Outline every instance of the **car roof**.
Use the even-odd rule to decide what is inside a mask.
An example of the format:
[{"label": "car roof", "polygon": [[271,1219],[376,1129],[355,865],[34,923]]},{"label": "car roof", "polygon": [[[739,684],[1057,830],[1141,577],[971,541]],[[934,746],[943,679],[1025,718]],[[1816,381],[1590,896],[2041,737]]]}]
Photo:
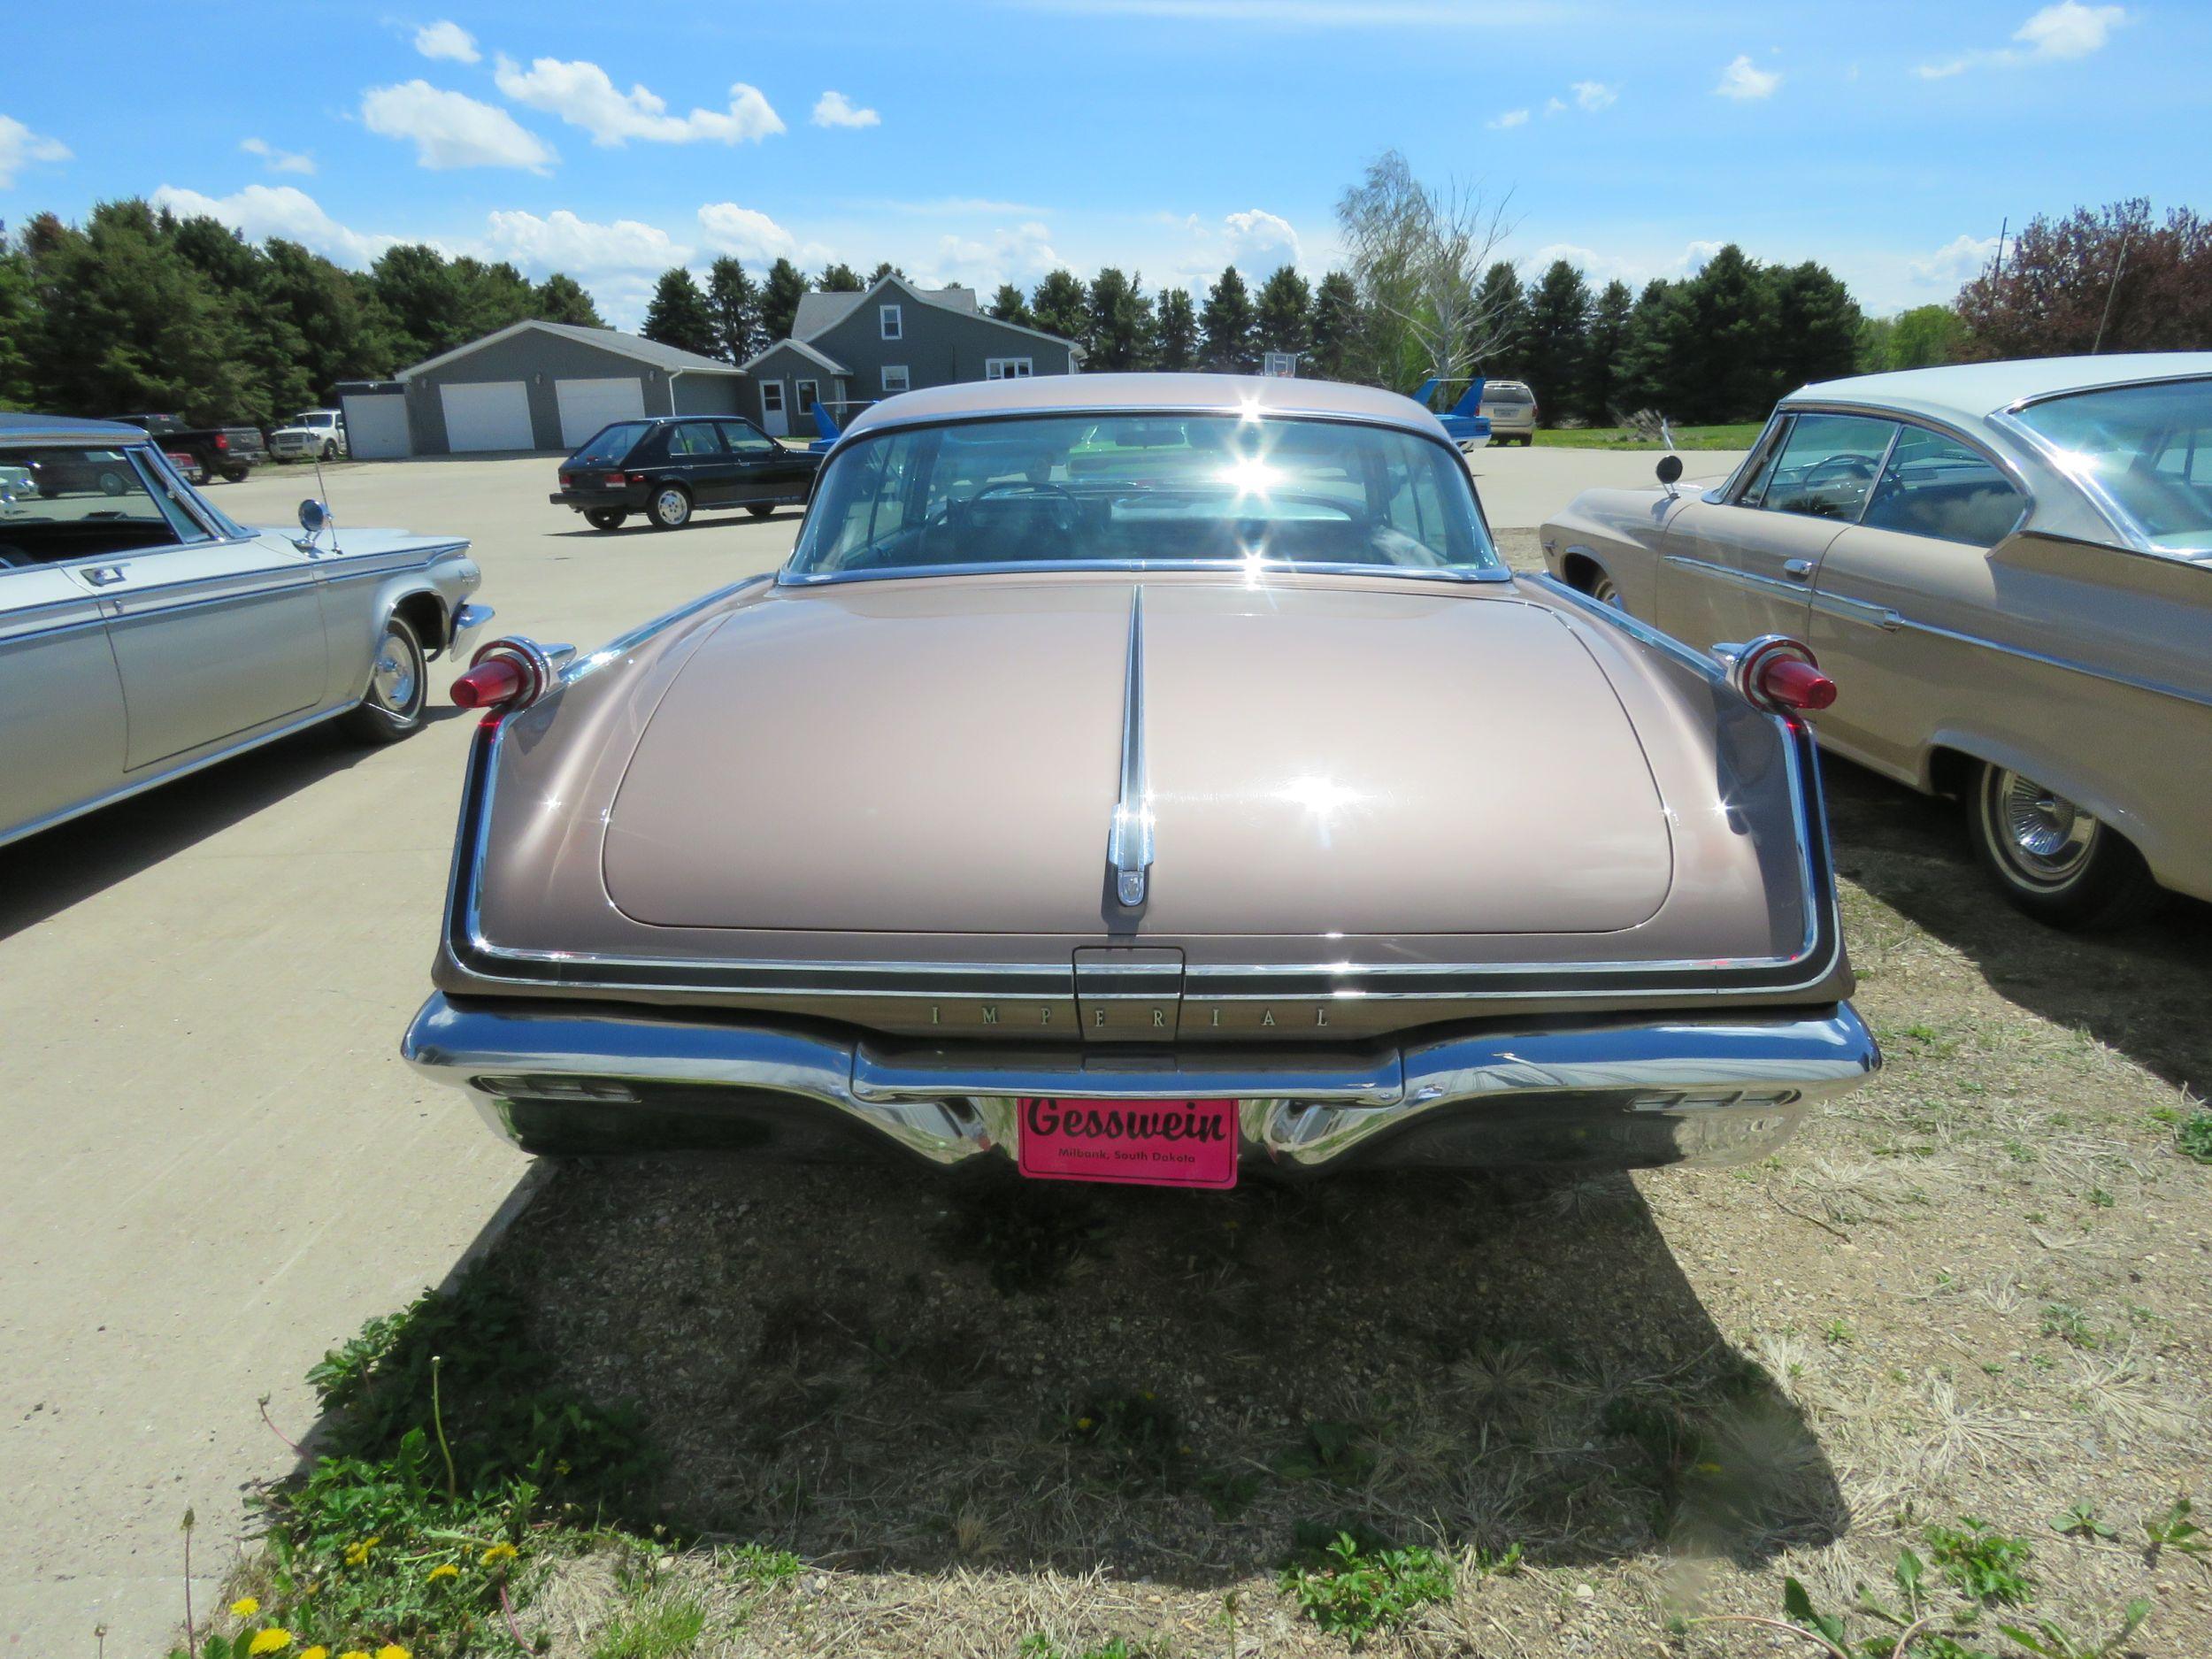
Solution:
[{"label": "car roof", "polygon": [[1783,400],[1786,404],[1804,402],[1860,403],[1955,421],[1978,422],[1989,415],[2040,397],[2147,380],[2212,376],[2212,352],[2144,352],[1970,363],[1857,376],[1807,385]]},{"label": "car roof", "polygon": [[1450,442],[1433,414],[1403,396],[1374,388],[1286,377],[1196,373],[1082,373],[956,383],[900,394],[875,403],[853,419],[844,436],[849,440],[894,426],[1024,414],[1137,414],[1271,415],[1345,419],[1390,426],[1442,442]]},{"label": "car roof", "polygon": [[113,421],[94,420],[28,413],[0,413],[0,444],[17,445],[41,442],[76,443],[96,441],[105,444],[151,442],[142,428]]}]

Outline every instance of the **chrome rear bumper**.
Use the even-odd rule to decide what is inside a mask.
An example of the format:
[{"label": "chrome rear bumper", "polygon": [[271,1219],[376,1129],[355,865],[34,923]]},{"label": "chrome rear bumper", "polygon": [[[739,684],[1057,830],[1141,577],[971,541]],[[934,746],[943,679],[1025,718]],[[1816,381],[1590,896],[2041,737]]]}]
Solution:
[{"label": "chrome rear bumper", "polygon": [[1238,1100],[1243,1164],[1294,1173],[1359,1166],[1485,1167],[1551,1164],[1618,1168],[1753,1160],[1784,1141],[1805,1104],[1855,1087],[1880,1066],[1877,1044],[1849,1005],[1656,1023],[1589,1021],[1515,1031],[1473,1027],[1429,1033],[1418,1043],[1359,1049],[1087,1051],[975,1044],[930,1048],[849,1040],[827,1029],[670,1016],[613,1006],[449,999],[437,993],[421,1009],[403,1041],[403,1056],[421,1072],[467,1089],[492,1126],[527,1150],[567,1153],[736,1148],[766,1156],[815,1157],[895,1148],[937,1166],[1011,1166],[1020,1097]]}]

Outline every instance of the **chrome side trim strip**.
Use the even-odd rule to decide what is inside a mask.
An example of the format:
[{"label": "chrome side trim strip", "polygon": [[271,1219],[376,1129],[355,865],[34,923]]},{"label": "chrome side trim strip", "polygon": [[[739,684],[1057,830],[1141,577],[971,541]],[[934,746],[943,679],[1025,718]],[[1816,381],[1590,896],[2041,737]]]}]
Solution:
[{"label": "chrome side trim strip", "polygon": [[1736,569],[1679,554],[1663,555],[1663,563],[1688,570],[1706,578],[1724,581],[1764,594],[1779,594],[1801,603],[1808,596],[1809,590],[1801,583]]},{"label": "chrome side trim strip", "polygon": [[1899,616],[1893,626],[1912,632],[1946,640],[2095,680],[2200,707],[2212,707],[2212,695],[2136,676],[2101,670],[2084,663]]},{"label": "chrome side trim strip", "polygon": [[1711,682],[1726,684],[1726,674],[1716,659],[1619,607],[1603,603],[1548,572],[1521,573],[1519,580],[1540,587],[1549,595],[1563,600],[1624,632],[1640,643],[1669,655]]},{"label": "chrome side trim strip", "polygon": [[1121,741],[1119,793],[1110,828],[1107,856],[1113,872],[1116,899],[1125,909],[1139,909],[1146,900],[1148,872],[1154,859],[1154,827],[1145,761],[1143,680],[1144,662],[1142,586],[1133,587],[1128,629]]}]

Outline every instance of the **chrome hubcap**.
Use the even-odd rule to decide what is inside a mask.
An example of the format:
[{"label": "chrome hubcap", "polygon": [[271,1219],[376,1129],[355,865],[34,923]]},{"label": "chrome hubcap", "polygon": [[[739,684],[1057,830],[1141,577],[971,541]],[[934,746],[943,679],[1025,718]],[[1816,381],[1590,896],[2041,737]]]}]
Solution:
[{"label": "chrome hubcap", "polygon": [[1591,591],[1592,596],[1601,603],[1619,607],[1622,602],[1617,586],[1609,576],[1600,574],[1594,580]]},{"label": "chrome hubcap", "polygon": [[680,524],[687,517],[688,502],[680,491],[670,490],[661,493],[657,503],[658,513],[664,523]]},{"label": "chrome hubcap", "polygon": [[389,711],[404,714],[412,710],[420,680],[419,666],[407,642],[395,632],[386,633],[372,672],[372,693],[377,702]]},{"label": "chrome hubcap", "polygon": [[1992,780],[1990,807],[1997,845],[2024,876],[2044,884],[2062,883],[2078,874],[2093,852],[2097,820],[2070,801],[2022,774],[2001,770]]}]

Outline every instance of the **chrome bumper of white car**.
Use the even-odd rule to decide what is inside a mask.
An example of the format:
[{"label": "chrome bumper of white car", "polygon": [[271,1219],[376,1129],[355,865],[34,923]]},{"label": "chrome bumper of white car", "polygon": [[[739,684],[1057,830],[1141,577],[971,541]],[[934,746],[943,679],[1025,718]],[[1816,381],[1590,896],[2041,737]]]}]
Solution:
[{"label": "chrome bumper of white car", "polygon": [[1804,1106],[1864,1082],[1881,1064],[1877,1044],[1849,1004],[1652,1023],[1593,1021],[1531,1029],[1448,1031],[1399,1048],[1157,1053],[1033,1049],[987,1044],[932,1048],[844,1039],[823,1028],[704,1019],[608,1006],[449,999],[438,993],[423,1006],[403,1041],[403,1056],[422,1072],[467,1089],[494,1128],[526,1149],[569,1153],[728,1148],[766,1155],[831,1157],[872,1141],[940,1166],[1011,1165],[1021,1098],[1237,1100],[1244,1165],[1297,1173],[1350,1167],[1569,1165],[1622,1168],[1680,1163],[1731,1164],[1761,1157],[1786,1137]]}]

